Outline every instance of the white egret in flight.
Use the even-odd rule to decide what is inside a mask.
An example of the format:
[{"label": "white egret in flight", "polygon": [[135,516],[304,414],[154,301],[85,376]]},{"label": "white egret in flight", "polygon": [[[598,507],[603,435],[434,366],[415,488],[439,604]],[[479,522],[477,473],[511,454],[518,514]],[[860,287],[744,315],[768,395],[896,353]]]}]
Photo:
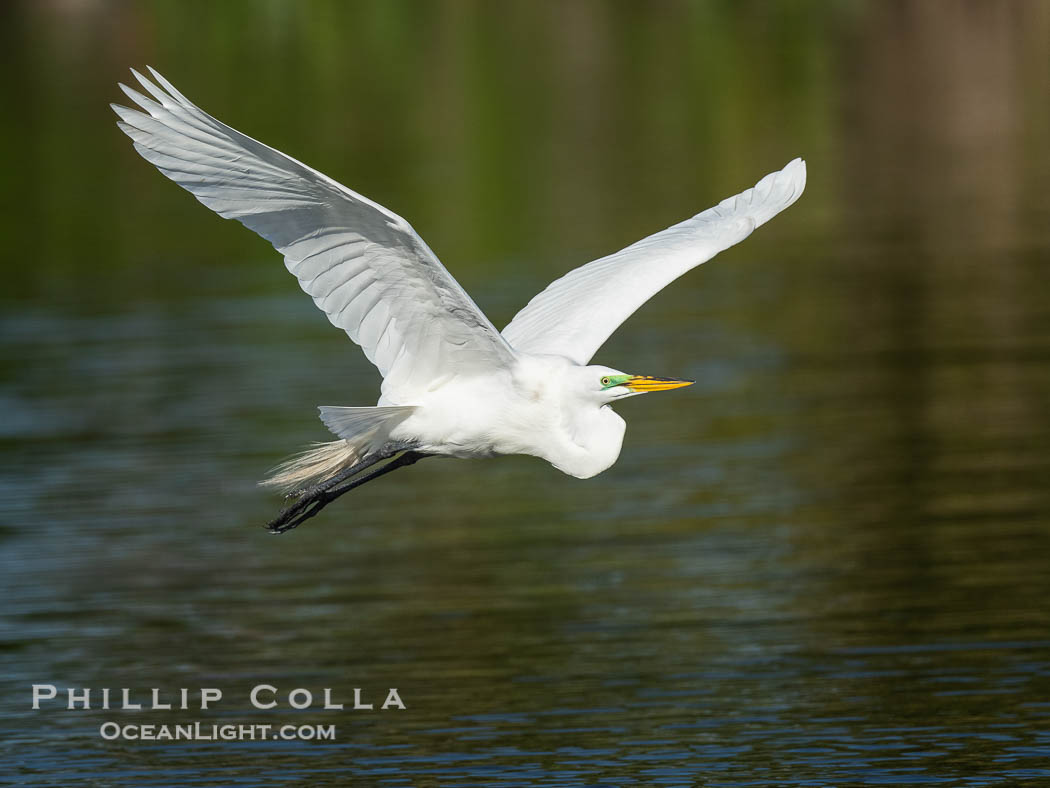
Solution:
[{"label": "white egret in flight", "polygon": [[659,290],[689,270],[746,237],[801,196],[806,180],[806,165],[800,158],[718,205],[563,276],[531,300],[500,333],[405,219],[306,165],[221,123],[192,103],[151,67],[154,82],[132,71],[151,98],[121,84],[121,89],[141,110],[112,105],[139,154],[221,217],[235,219],[271,242],[301,286],[334,325],[346,332],[384,376],[376,407],[320,407],[321,419],[339,440],[318,444],[282,464],[266,482],[296,498],[268,526],[273,533],[291,530],[348,490],[427,456],[475,457],[523,453],[541,458],[568,475],[587,479],[609,468],[619,456],[626,424],[610,405],[629,396],[687,386],[693,381],[630,374],[589,362],[616,328]]}]

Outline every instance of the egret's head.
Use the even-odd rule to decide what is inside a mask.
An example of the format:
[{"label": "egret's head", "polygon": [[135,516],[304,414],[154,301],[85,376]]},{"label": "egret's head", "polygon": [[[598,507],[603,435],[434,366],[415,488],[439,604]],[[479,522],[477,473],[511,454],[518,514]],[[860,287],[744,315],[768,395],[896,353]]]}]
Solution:
[{"label": "egret's head", "polygon": [[693,384],[695,381],[623,373],[606,367],[598,366],[589,366],[584,369],[588,376],[585,380],[585,384],[590,392],[603,404],[635,395],[678,388]]}]

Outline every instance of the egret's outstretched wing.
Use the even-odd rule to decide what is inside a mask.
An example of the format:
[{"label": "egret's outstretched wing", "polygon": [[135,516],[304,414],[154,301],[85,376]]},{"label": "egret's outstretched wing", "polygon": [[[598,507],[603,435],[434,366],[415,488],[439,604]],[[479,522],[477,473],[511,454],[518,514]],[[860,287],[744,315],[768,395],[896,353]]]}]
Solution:
[{"label": "egret's outstretched wing", "polygon": [[503,335],[516,350],[564,356],[580,364],[586,364],[617,327],[658,291],[690,269],[712,258],[719,252],[745,239],[753,230],[793,203],[802,193],[806,180],[805,162],[797,158],[780,171],[764,176],[754,187],[672,227],[645,238],[620,251],[587,264],[558,279],[530,301],[503,330]]},{"label": "egret's outstretched wing", "polygon": [[509,365],[514,352],[406,220],[300,162],[225,125],[195,106],[156,71],[149,69],[160,86],[132,71],[153,100],[123,85],[119,86],[145,112],[112,105],[123,122],[118,123],[144,158],[222,217],[236,219],[272,243],[284,256],[287,267],[334,325],[346,331],[384,375],[383,393],[388,399],[410,405],[412,395],[440,376]]}]

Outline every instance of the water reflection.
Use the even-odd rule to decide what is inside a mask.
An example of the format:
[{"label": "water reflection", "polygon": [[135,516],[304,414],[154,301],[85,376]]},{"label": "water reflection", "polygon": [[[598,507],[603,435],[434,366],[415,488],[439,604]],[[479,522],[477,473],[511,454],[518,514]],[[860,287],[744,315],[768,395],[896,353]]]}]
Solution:
[{"label": "water reflection", "polygon": [[[0,122],[10,161],[1,220],[7,288],[0,296],[0,485],[8,508],[0,526],[3,757],[25,782],[71,783],[94,771],[119,784],[258,784],[264,779],[330,784],[627,784],[996,783],[1046,778],[1049,655],[1047,496],[1050,383],[1050,309],[1044,296],[1050,208],[1040,197],[1047,172],[1049,14],[1041,3],[660,4],[267,4],[224,4],[190,15],[181,2],[119,7],[101,3],[11,3],[2,10],[10,112]],[[407,215],[498,324],[562,270],[675,221],[802,153],[812,171],[806,198],[743,245],[661,294],[601,351],[603,363],[699,379],[686,395],[623,404],[629,428],[622,462],[589,483],[567,479],[532,459],[424,463],[341,501],[291,537],[270,539],[258,528],[276,505],[253,484],[283,453],[323,435],[313,404],[371,402],[378,377],[297,291],[265,243],[211,215],[133,156],[106,112],[127,65],[154,63],[222,118],[330,172]],[[229,700],[211,713],[142,714],[142,719],[337,723],[336,743],[102,743],[95,732],[106,714],[29,711],[28,685],[46,680],[63,686],[224,687]],[[309,688],[399,687],[407,712],[257,712],[245,699],[258,682]]]}]

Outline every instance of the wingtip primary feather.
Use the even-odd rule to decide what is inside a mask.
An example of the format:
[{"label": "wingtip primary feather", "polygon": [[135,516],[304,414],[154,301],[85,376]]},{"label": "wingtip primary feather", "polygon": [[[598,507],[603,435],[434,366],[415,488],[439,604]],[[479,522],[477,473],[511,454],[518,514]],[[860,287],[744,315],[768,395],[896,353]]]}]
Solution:
[{"label": "wingtip primary feather", "polygon": [[175,102],[171,96],[132,67],[131,72],[142,87],[160,103],[160,105],[166,108],[170,108],[174,106]]},{"label": "wingtip primary feather", "polygon": [[174,85],[155,69],[151,66],[147,64],[146,68],[163,89],[173,98],[178,102],[195,109],[198,109],[195,104],[185,97]]},{"label": "wingtip primary feather", "polygon": [[805,161],[800,157],[796,157],[781,169],[765,176],[752,189],[737,196],[747,195],[752,202],[755,213],[756,225],[761,225],[797,201],[805,189],[807,172]]},{"label": "wingtip primary feather", "polygon": [[792,189],[792,193],[787,199],[784,207],[791,205],[799,198],[804,191],[806,186],[808,172],[805,160],[798,156],[786,166],[781,172],[789,176]]},{"label": "wingtip primary feather", "polygon": [[157,112],[161,110],[161,105],[147,97],[138,91],[122,83],[117,83],[122,91],[129,99],[140,107],[148,112],[155,117]]},{"label": "wingtip primary feather", "polygon": [[798,188],[798,194],[801,194],[805,187],[808,173],[806,161],[800,157],[795,157],[781,172],[789,175],[797,184]]}]

